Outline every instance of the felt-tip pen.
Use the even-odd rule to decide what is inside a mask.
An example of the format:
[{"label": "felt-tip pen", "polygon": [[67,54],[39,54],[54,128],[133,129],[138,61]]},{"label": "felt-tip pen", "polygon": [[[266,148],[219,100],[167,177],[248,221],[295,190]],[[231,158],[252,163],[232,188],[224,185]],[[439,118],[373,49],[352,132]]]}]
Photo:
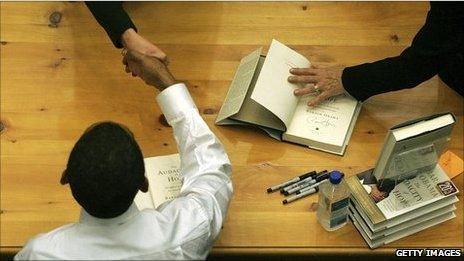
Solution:
[{"label": "felt-tip pen", "polygon": [[311,172],[306,173],[292,179],[283,183],[267,188],[267,192],[269,193],[273,192],[290,185],[294,183],[298,182],[311,176],[311,175],[315,175],[316,172],[315,171],[311,171]]},{"label": "felt-tip pen", "polygon": [[328,178],[330,176],[329,175],[326,170],[319,172],[312,180],[306,181],[307,180],[299,182],[298,186],[293,186],[289,189],[286,189],[289,187],[284,188],[283,190],[283,194],[287,196],[305,188],[323,180]]},{"label": "felt-tip pen", "polygon": [[296,192],[313,184],[316,183],[316,179],[311,179],[304,182],[298,186],[291,189],[287,190],[284,191],[284,195],[287,196]]},{"label": "felt-tip pen", "polygon": [[308,174],[305,178],[300,180],[300,181],[290,184],[282,188],[281,187],[280,193],[285,194],[285,191],[299,186],[303,183],[308,181],[316,177],[317,173],[316,171],[312,171],[308,173],[306,174]]},{"label": "felt-tip pen", "polygon": [[302,193],[295,195],[292,196],[288,198],[283,200],[282,203],[285,204],[290,203],[296,200],[310,195],[315,193],[319,191],[318,187],[314,187],[309,190],[303,193]]},{"label": "felt-tip pen", "polygon": [[325,176],[321,177],[324,179],[321,179],[316,183],[310,185],[297,191],[296,192],[297,195],[304,193],[312,189],[313,188],[318,188],[319,185],[323,182],[327,180],[329,175],[328,174],[327,172],[327,177]]}]

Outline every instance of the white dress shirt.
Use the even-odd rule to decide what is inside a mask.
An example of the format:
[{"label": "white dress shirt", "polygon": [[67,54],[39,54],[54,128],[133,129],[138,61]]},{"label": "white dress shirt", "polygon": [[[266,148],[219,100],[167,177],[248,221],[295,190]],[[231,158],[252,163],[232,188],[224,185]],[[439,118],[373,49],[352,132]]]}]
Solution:
[{"label": "white dress shirt", "polygon": [[48,233],[39,235],[29,241],[23,249],[15,256],[15,260],[31,259],[35,260],[40,259],[135,259],[139,260],[146,259],[205,259],[221,229],[233,191],[231,179],[231,167],[230,162],[221,144],[201,117],[184,84],[176,84],[159,93],[157,100],[168,122],[173,128],[181,160],[181,172],[184,182],[179,197],[163,204],[157,209],[145,209],[140,212],[134,203],[123,215],[109,219],[101,219],[92,216],[82,209],[79,222],[63,226]]}]

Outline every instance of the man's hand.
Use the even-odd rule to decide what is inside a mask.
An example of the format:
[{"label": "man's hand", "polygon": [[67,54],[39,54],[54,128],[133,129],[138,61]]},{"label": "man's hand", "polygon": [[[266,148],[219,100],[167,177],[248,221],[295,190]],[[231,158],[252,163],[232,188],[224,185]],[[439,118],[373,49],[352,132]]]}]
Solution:
[{"label": "man's hand", "polygon": [[290,69],[290,73],[294,75],[288,77],[288,82],[301,84],[302,88],[294,90],[294,94],[298,96],[309,94],[313,94],[317,96],[308,102],[308,106],[317,106],[323,101],[333,96],[341,94],[345,92],[343,87],[341,78],[343,70],[344,69],[340,67],[320,68],[312,66],[311,68],[294,68]]},{"label": "man's hand", "polygon": [[141,53],[133,50],[129,50],[124,53],[123,62],[126,66],[126,72],[131,72],[134,76],[138,76],[143,79],[146,84],[154,86],[161,91],[170,86],[176,83],[175,79],[169,71],[165,64],[158,59]]},{"label": "man's hand", "polygon": [[141,36],[133,29],[129,28],[123,33],[121,37],[121,41],[125,49],[129,51],[129,50],[136,51],[145,55],[157,58],[167,65],[168,65],[168,59],[165,53],[161,49],[154,45],[149,41]]}]

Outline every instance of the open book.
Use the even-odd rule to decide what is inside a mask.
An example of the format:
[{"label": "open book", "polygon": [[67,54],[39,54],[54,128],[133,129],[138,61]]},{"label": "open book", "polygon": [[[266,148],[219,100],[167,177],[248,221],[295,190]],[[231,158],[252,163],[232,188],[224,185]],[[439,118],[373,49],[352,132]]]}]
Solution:
[{"label": "open book", "polygon": [[293,92],[300,86],[288,82],[289,70],[294,67],[307,68],[312,65],[306,58],[276,40],[273,40],[266,57],[262,56],[262,47],[256,50],[242,59],[227,94],[216,121],[216,125],[255,125],[262,129],[272,137],[277,139],[300,144],[327,152],[343,155],[361,107],[359,102],[345,94],[334,97],[314,108],[307,107],[307,103],[311,96],[296,97]]},{"label": "open book", "polygon": [[146,158],[144,159],[145,167],[145,175],[149,182],[149,191],[145,193],[139,191],[134,200],[137,206],[141,210],[147,208],[156,208],[163,203],[177,197],[179,195],[182,185],[182,181],[180,173],[180,162],[179,153],[170,155]]},{"label": "open book", "polygon": [[376,164],[373,174],[377,180],[388,179],[394,180],[401,179],[405,179],[409,177],[413,177],[419,173],[434,168],[437,163],[439,158],[447,144],[453,127],[455,123],[455,117],[450,113],[442,113],[408,121],[391,128],[388,133],[379,158]]}]

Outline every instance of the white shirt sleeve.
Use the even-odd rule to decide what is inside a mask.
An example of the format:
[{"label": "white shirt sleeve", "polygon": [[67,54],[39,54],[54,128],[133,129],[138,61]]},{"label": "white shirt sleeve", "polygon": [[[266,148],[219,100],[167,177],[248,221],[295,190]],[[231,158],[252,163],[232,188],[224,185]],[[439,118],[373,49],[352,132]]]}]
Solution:
[{"label": "white shirt sleeve", "polygon": [[176,199],[160,206],[158,210],[168,218],[172,218],[177,230],[173,236],[176,240],[180,240],[191,247],[186,254],[191,258],[204,258],[218,235],[227,212],[229,202],[233,193],[231,178],[231,165],[227,155],[222,145],[201,117],[185,85],[181,84],[176,84],[161,92],[156,99],[168,122],[172,126],[177,143],[181,161],[181,172],[183,183],[180,196]]}]

